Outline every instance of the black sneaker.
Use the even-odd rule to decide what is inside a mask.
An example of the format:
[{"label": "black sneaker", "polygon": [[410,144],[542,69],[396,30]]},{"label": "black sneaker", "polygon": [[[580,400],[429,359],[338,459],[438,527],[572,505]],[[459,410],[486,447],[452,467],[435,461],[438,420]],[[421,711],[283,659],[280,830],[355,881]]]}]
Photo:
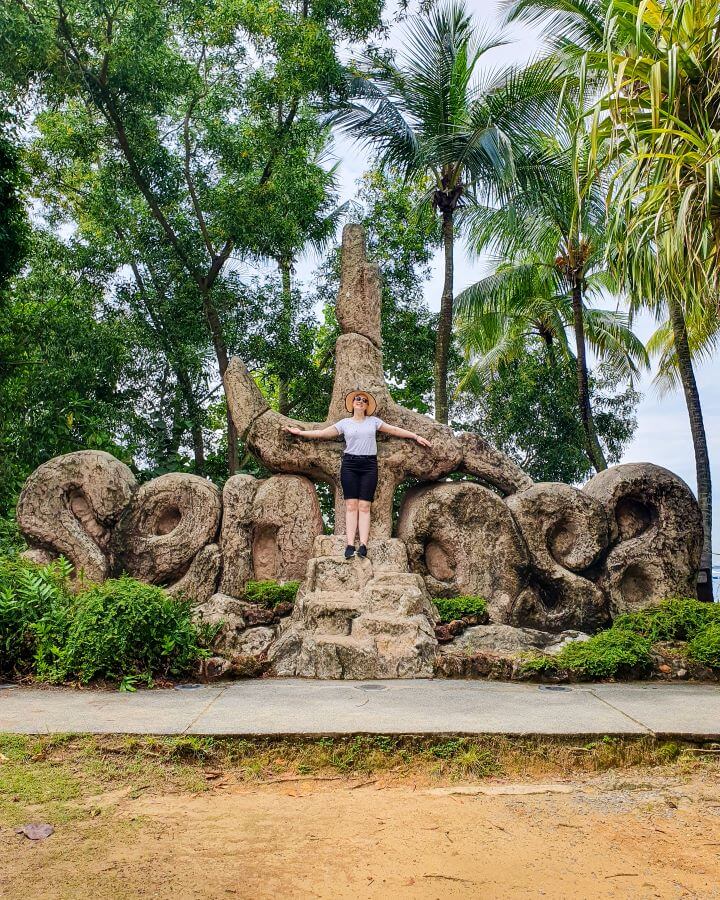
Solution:
[{"label": "black sneaker", "polygon": [[366,545],[362,544],[360,544],[357,554],[359,557],[363,557],[363,558],[367,556],[367,549]]},{"label": "black sneaker", "polygon": [[344,555],[346,559],[350,559],[355,553],[355,549],[353,545],[347,545],[345,551]]}]

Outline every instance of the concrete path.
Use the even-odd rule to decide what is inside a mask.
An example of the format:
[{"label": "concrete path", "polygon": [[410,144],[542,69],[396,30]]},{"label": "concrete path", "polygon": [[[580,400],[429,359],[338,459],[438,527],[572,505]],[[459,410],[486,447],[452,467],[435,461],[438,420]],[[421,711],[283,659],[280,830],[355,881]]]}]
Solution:
[{"label": "concrete path", "polygon": [[633,683],[556,686],[461,680],[428,680],[360,682],[272,679],[240,681],[224,685],[191,685],[129,693],[53,688],[45,689],[0,685],[0,733],[95,733],[248,735],[330,735],[354,733],[408,734],[473,734],[492,733],[554,735],[631,735],[642,734],[703,739],[720,739],[720,686],[706,685]]}]

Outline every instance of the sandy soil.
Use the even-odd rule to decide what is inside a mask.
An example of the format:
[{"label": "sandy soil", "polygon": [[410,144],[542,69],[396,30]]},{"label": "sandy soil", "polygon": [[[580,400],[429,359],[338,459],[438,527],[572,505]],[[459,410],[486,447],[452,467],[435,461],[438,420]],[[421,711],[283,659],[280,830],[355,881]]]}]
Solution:
[{"label": "sandy soil", "polygon": [[126,789],[91,799],[92,818],[63,825],[46,841],[35,844],[6,828],[0,831],[0,895],[4,898],[174,898],[443,898],[466,897],[499,898],[720,898],[720,777],[693,775],[681,784],[676,778],[634,772],[590,777],[556,785],[495,781],[463,785],[363,779],[299,780],[253,786],[235,784],[226,777],[208,793],[129,796]]}]

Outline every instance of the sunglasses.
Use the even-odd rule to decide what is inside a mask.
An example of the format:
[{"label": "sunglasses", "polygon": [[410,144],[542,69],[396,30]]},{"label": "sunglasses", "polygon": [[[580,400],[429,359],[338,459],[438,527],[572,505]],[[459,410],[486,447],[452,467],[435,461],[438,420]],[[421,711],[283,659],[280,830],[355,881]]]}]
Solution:
[{"label": "sunglasses", "polygon": [[367,398],[361,396],[357,396],[353,398],[354,403],[355,402],[360,401],[367,405],[369,401]]}]

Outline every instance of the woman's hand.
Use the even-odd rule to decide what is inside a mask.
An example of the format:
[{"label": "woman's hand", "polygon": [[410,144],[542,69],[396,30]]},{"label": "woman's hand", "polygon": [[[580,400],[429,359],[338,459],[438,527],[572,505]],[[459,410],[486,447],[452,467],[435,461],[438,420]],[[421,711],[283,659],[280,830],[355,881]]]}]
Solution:
[{"label": "woman's hand", "polygon": [[416,434],[415,439],[418,444],[425,447],[431,447],[430,441],[425,438],[421,436]]},{"label": "woman's hand", "polygon": [[299,428],[292,426],[286,426],[284,430],[289,433],[298,436],[303,434],[303,430]]}]

